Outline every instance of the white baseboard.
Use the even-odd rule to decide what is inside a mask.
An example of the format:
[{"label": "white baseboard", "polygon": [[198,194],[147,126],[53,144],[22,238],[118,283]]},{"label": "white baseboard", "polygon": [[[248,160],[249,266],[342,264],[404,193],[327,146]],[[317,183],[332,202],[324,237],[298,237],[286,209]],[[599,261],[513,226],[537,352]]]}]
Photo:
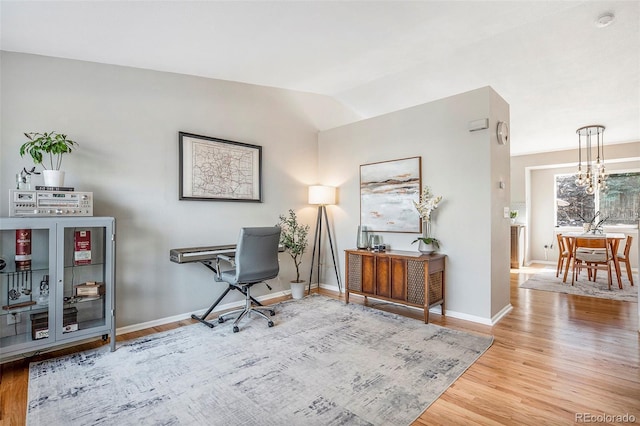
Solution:
[{"label": "white baseboard", "polygon": [[493,324],[491,319],[483,317],[476,316],[449,310],[445,310],[446,316],[463,320],[481,324],[486,325],[492,326]]},{"label": "white baseboard", "polygon": [[503,318],[509,313],[513,310],[513,306],[510,304],[506,306],[500,311],[495,315],[493,316],[491,320],[492,324],[490,325],[495,325]]},{"label": "white baseboard", "polygon": [[[203,315],[207,311],[208,307],[200,310],[176,315],[170,317],[166,317],[150,321],[117,328],[116,333],[118,335],[129,333],[153,327],[160,326],[174,322],[190,319],[192,314],[199,316]],[[255,298],[260,302],[268,302],[272,299],[290,295],[292,291],[288,290],[282,290],[284,291],[274,292]],[[242,307],[244,304],[244,299],[232,302],[218,305],[211,313],[215,313],[231,309]],[[312,284],[312,288],[316,288],[317,284]]]}]

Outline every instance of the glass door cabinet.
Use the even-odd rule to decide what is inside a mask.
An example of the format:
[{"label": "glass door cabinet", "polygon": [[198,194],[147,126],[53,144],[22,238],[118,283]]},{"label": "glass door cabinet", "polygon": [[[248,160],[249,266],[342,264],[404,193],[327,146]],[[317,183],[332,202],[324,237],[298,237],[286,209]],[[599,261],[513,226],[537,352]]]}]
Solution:
[{"label": "glass door cabinet", "polygon": [[0,218],[0,357],[5,361],[24,354],[29,355],[61,345],[97,337],[110,340],[111,350],[115,350],[115,219],[110,217],[56,217],[52,218]]}]

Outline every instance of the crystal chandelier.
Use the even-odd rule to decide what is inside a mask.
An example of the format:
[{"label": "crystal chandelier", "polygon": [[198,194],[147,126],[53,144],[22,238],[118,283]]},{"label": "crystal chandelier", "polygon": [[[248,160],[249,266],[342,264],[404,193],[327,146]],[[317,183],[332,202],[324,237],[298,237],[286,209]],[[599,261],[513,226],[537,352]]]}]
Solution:
[{"label": "crystal chandelier", "polygon": [[[596,188],[600,191],[604,191],[607,189],[606,182],[606,177],[604,162],[604,150],[603,135],[605,127],[601,125],[588,125],[575,130],[578,136],[579,150],[579,160],[577,173],[577,177],[575,182],[577,186],[584,187],[587,194],[591,195],[595,193]],[[583,146],[584,150],[586,172],[583,171]],[[595,164],[592,160],[593,155],[592,148],[596,148]]]}]

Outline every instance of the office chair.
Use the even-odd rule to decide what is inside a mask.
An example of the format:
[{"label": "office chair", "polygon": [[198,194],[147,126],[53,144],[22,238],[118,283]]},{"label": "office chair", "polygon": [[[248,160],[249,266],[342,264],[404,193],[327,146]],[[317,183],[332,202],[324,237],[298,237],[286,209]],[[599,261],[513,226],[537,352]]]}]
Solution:
[{"label": "office chair", "polygon": [[239,332],[238,324],[241,320],[252,313],[257,314],[268,320],[268,326],[272,327],[275,323],[263,312],[268,312],[272,316],[276,314],[274,309],[266,307],[252,306],[252,301],[256,301],[251,297],[250,288],[254,285],[276,277],[279,273],[278,250],[281,229],[277,226],[273,227],[247,227],[241,229],[234,259],[224,255],[218,255],[217,262],[223,260],[233,265],[233,269],[222,271],[218,268],[219,279],[242,292],[245,296],[245,307],[219,316],[218,322],[223,323],[229,316],[235,316],[233,327],[233,332]]}]

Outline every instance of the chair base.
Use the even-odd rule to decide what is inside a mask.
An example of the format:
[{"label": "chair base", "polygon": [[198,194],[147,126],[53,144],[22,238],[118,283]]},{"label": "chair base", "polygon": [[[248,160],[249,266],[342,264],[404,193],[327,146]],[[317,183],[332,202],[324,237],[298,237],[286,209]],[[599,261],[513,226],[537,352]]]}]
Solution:
[{"label": "chair base", "polygon": [[230,317],[235,318],[233,325],[233,332],[239,332],[239,324],[242,319],[249,316],[254,313],[262,317],[267,320],[268,327],[273,327],[274,323],[266,314],[267,311],[271,317],[275,315],[275,310],[268,307],[263,307],[258,303],[261,306],[253,306],[252,303],[253,299],[250,294],[250,286],[245,286],[247,287],[241,290],[245,295],[245,304],[244,308],[235,310],[222,314],[218,317],[218,323],[224,323]]},{"label": "chair base", "polygon": [[207,321],[206,319],[209,315],[217,306],[228,293],[232,290],[238,290],[252,301],[256,306],[262,306],[262,304],[258,301],[249,295],[247,295],[248,290],[246,290],[242,287],[229,284],[227,288],[202,316],[198,316],[194,314],[191,315],[191,318],[198,321],[207,326],[211,328],[214,328],[214,323]]}]

